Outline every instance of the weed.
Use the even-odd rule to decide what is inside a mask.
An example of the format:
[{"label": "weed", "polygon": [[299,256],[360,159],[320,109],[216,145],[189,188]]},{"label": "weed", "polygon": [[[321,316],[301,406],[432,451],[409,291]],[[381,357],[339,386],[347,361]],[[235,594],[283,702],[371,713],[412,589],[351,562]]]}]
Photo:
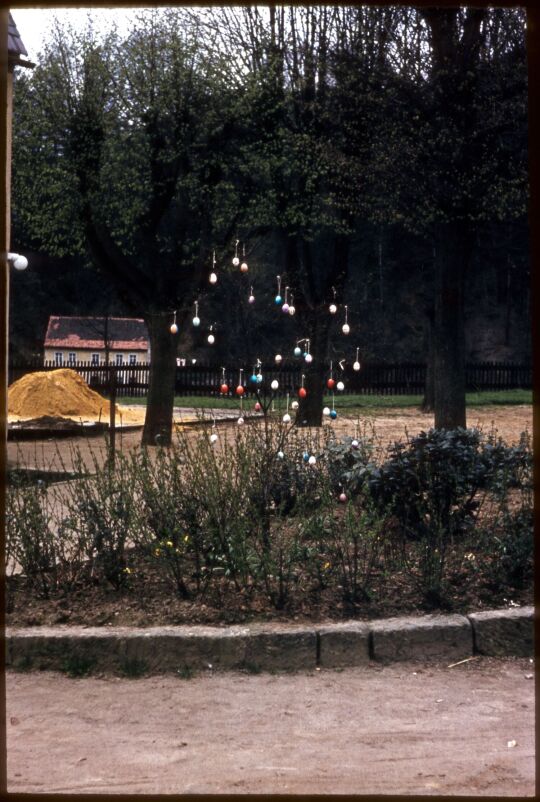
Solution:
[{"label": "weed", "polygon": [[127,657],[120,663],[120,673],[124,676],[130,678],[140,678],[148,672],[148,664],[143,660],[133,657],[131,658]]},{"label": "weed", "polygon": [[70,654],[63,662],[61,670],[72,678],[83,677],[89,675],[95,667],[96,662],[95,658],[85,656],[76,654]]}]

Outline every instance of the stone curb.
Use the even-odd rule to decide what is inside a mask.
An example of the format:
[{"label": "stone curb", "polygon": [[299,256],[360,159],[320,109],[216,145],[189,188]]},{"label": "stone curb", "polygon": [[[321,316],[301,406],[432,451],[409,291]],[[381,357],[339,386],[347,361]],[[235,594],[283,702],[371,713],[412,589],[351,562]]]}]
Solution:
[{"label": "stone curb", "polygon": [[180,674],[203,670],[289,671],[366,666],[371,660],[386,663],[408,660],[431,660],[455,662],[478,654],[494,656],[533,656],[534,607],[477,612],[469,615],[434,615],[394,618],[369,622],[357,621],[301,626],[278,624],[257,624],[230,627],[178,626],[143,628],[119,627],[35,627],[6,629],[6,668],[19,669],[60,670],[82,675],[92,670],[134,676],[144,673],[176,672]]}]

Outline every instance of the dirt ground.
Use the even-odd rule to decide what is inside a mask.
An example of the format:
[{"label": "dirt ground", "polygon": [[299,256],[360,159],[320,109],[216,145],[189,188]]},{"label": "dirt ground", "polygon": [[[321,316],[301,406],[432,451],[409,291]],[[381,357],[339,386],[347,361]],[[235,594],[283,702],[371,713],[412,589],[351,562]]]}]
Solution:
[{"label": "dirt ground", "polygon": [[[92,453],[101,461],[105,455],[105,439],[102,435],[90,438],[80,437],[61,439],[53,439],[8,443],[8,467],[21,466],[55,471],[73,470],[73,453],[78,449],[88,465],[92,465]],[[333,423],[325,422],[324,426],[330,426],[339,435],[357,436],[365,432],[370,435],[372,426],[381,443],[391,443],[415,435],[432,427],[434,422],[433,414],[423,413],[415,408],[387,408],[379,413],[362,416],[358,419],[342,415]],[[486,433],[494,428],[507,443],[517,442],[522,432],[527,431],[532,434],[532,405],[503,405],[486,407],[469,407],[467,414],[468,427],[481,427]],[[117,447],[126,452],[140,446],[141,430],[116,433]],[[223,434],[234,430],[236,423],[217,421],[217,430]],[[194,418],[187,410],[175,417],[177,424]],[[197,427],[190,427],[188,431],[196,431]]]},{"label": "dirt ground", "polygon": [[174,793],[395,794],[534,797],[534,689],[532,660],[480,658],[458,666],[408,664],[294,674],[209,674],[188,679],[171,676],[149,677],[137,680],[94,678],[70,680],[57,673],[7,674],[7,718],[8,792],[13,793]]}]

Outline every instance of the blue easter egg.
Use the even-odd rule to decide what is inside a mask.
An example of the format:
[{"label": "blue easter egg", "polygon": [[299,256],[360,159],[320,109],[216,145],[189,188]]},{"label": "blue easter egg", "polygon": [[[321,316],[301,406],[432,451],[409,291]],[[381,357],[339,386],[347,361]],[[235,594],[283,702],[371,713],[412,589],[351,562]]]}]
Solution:
[{"label": "blue easter egg", "polygon": [[337,414],[336,410],[331,410],[330,412],[330,416],[332,419],[336,419],[337,418]]},{"label": "blue easter egg", "polygon": [[282,297],[279,295],[278,294],[275,298],[275,303],[277,304],[281,304],[282,302]]},{"label": "blue easter egg", "polygon": [[308,462],[310,454],[307,452],[306,451],[303,455],[303,460],[304,462]]},{"label": "blue easter egg", "polygon": [[301,348],[297,347],[294,350],[294,354],[296,357],[300,357],[302,354]]},{"label": "blue easter egg", "polygon": [[250,378],[250,380],[252,383],[256,383],[258,379],[256,374],[252,374]]},{"label": "blue easter egg", "polygon": [[262,374],[258,374],[256,377],[256,382],[259,384],[261,384],[263,380],[263,378]]}]

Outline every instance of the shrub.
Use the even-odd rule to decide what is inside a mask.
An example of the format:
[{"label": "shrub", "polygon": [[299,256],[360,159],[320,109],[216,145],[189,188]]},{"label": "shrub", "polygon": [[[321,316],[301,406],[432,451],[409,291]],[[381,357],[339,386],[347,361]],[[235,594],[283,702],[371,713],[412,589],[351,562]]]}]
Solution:
[{"label": "shrub", "polygon": [[530,452],[524,438],[517,447],[508,446],[492,435],[485,438],[480,431],[473,429],[440,430],[432,429],[413,438],[406,444],[398,443],[388,449],[390,457],[379,467],[369,465],[364,474],[365,486],[379,512],[392,516],[397,521],[403,538],[417,542],[421,585],[426,599],[436,604],[440,603],[447,551],[451,544],[470,535],[476,525],[482,502],[481,494],[491,493],[501,501],[505,499],[511,486],[520,484],[530,462]]},{"label": "shrub", "polygon": [[65,500],[67,511],[63,524],[63,532],[78,533],[85,545],[90,571],[102,575],[117,590],[124,586],[127,580],[126,544],[132,538],[136,517],[136,501],[134,493],[132,472],[128,460],[120,453],[116,455],[114,467],[108,460],[101,466],[96,454],[92,454],[93,472],[89,474],[80,453],[75,455],[77,472],[83,477],[70,484]]}]

